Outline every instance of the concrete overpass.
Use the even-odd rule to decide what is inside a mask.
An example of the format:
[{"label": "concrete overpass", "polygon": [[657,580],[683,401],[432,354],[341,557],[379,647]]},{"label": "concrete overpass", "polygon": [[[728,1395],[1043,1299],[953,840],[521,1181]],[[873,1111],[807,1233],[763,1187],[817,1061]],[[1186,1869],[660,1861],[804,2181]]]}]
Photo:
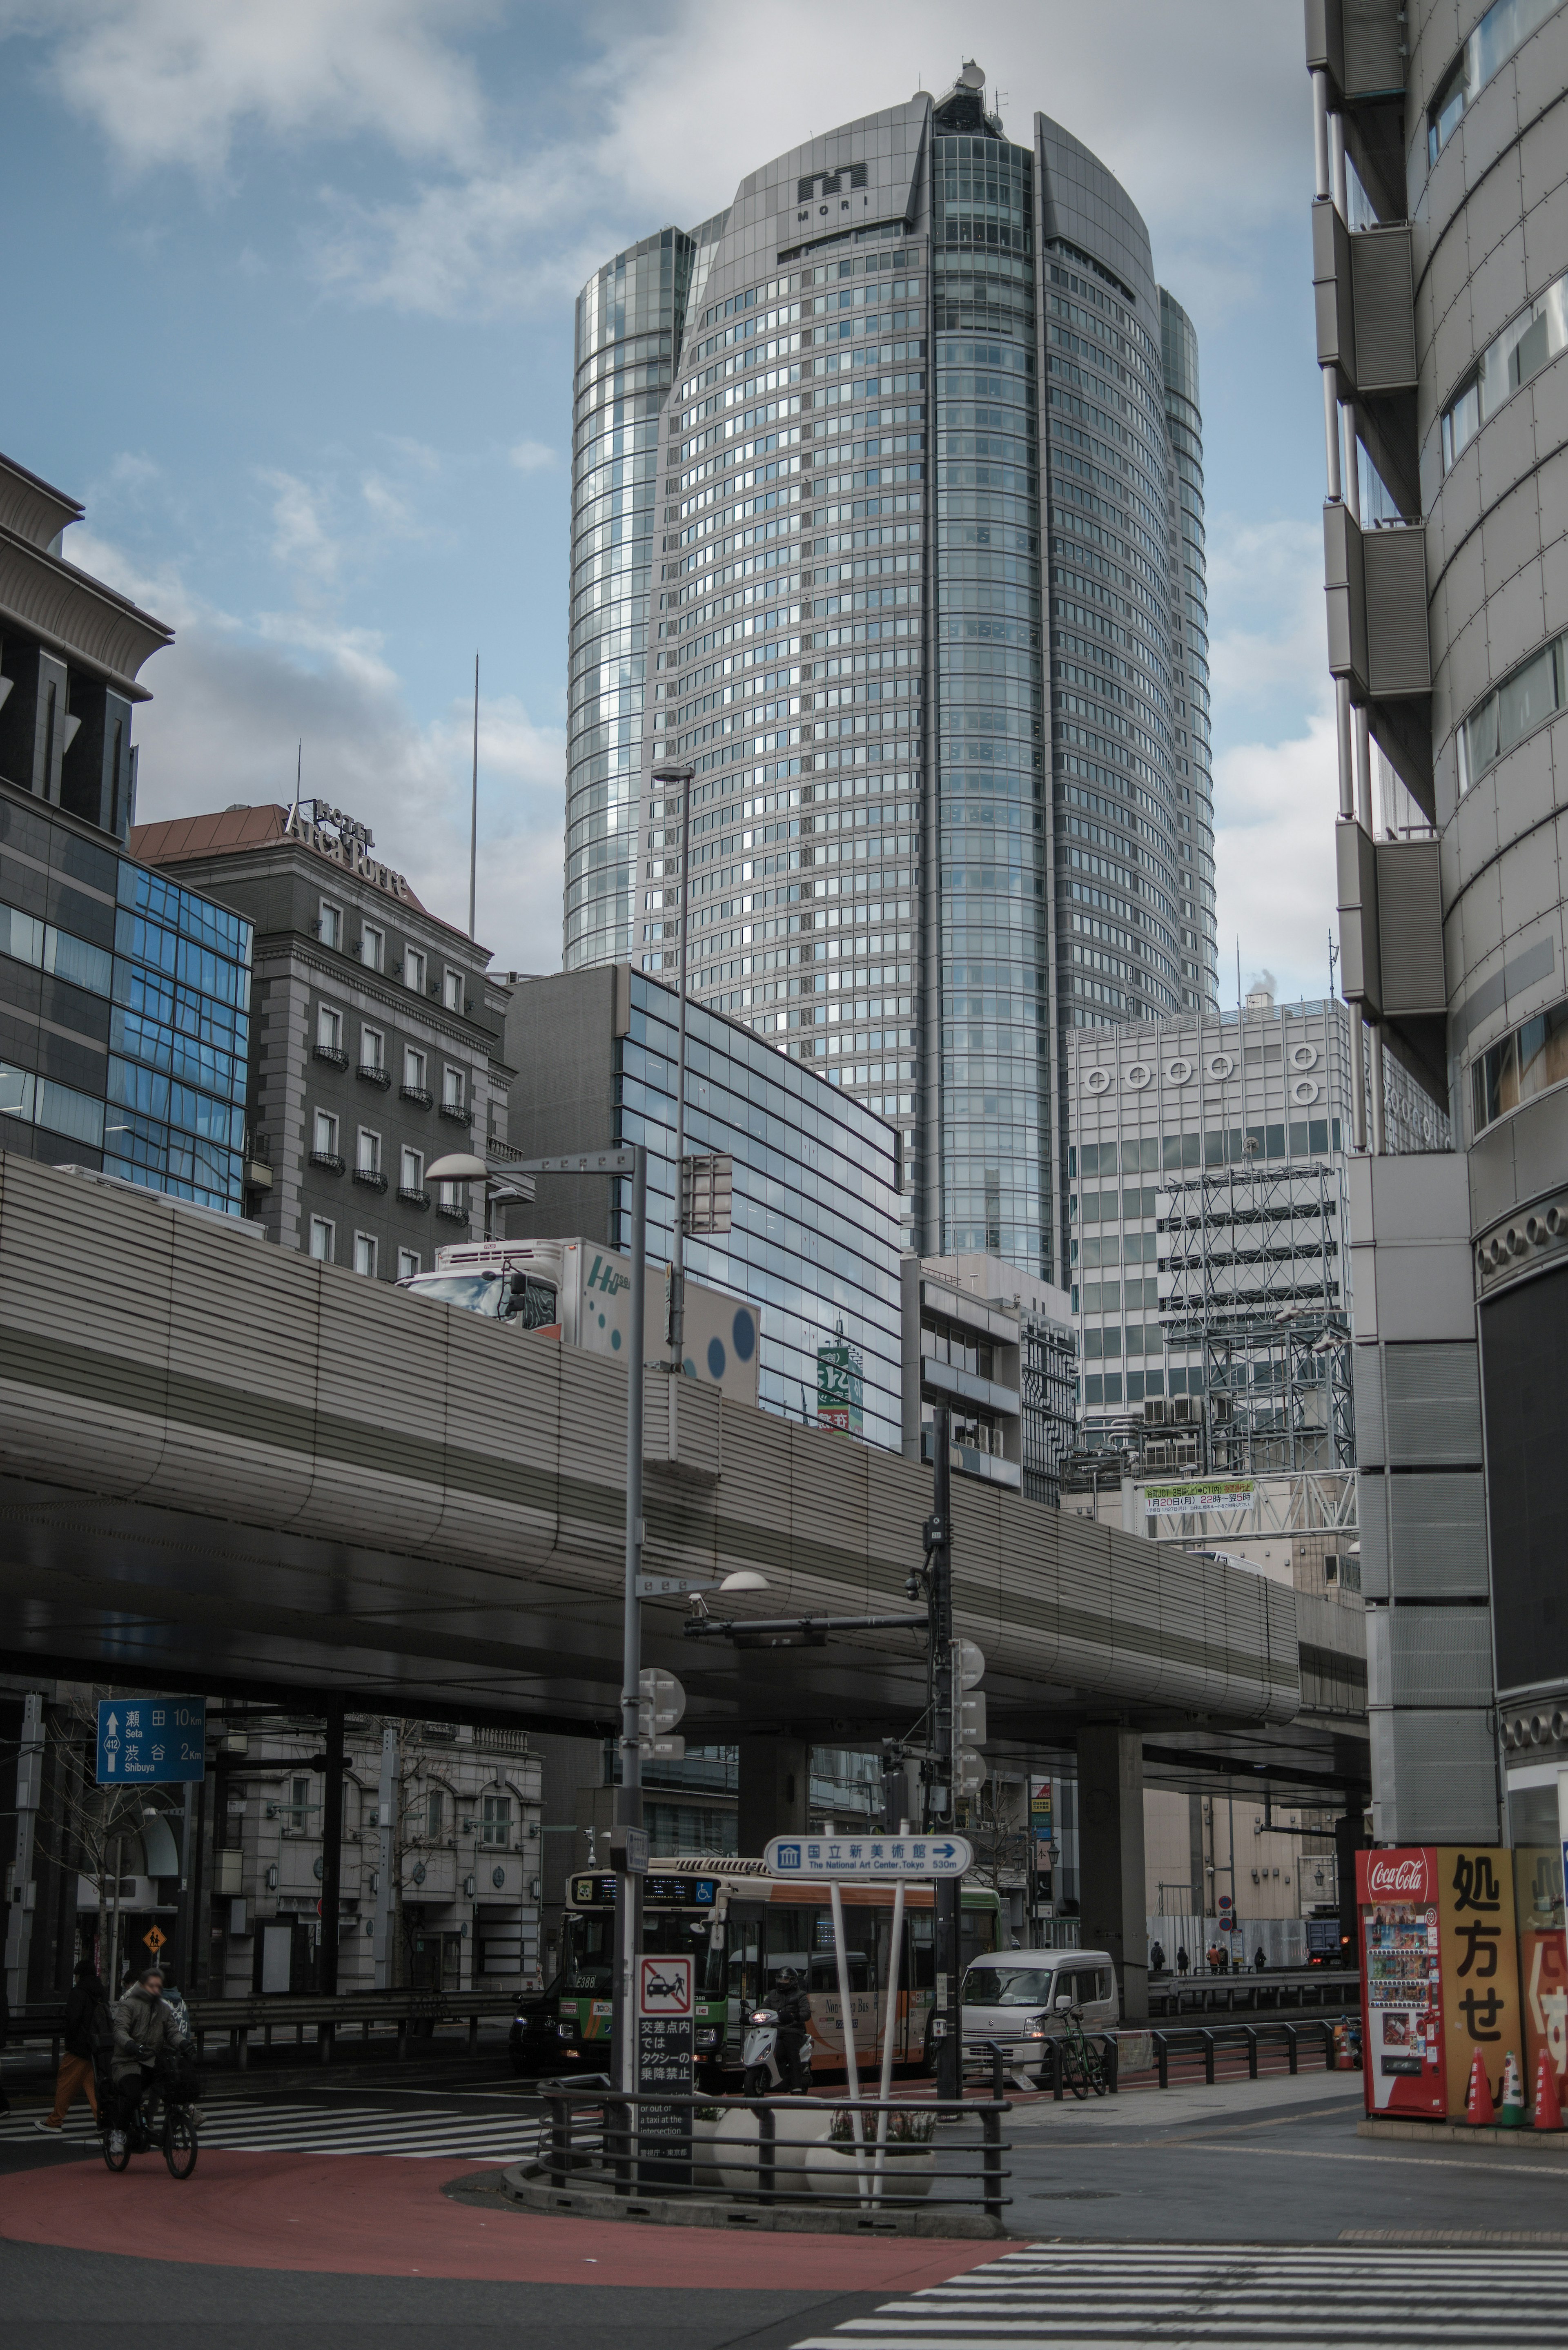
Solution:
[{"label": "concrete overpass", "polygon": [[[612,1361],[509,1330],[265,1244],[247,1227],[0,1153],[0,1616],[16,1661],[103,1679],[293,1695],[337,1691],[351,1705],[601,1733],[614,1727],[618,1688],[625,1374]],[[1084,1723],[1112,1723],[1304,1789],[1364,1778],[1365,1748],[1349,1725],[1303,1724],[1295,1600],[1292,1591],[1220,1561],[1195,1559],[955,1479],[956,1617],[985,1651],[993,1752],[1070,1750]],[[646,1567],[676,1575],[761,1567],[770,1589],[734,1607],[765,1617],[898,1611],[929,1502],[929,1475],[905,1461],[725,1401],[706,1386],[649,1379]],[[924,1706],[923,1637],[888,1632],[804,1649],[682,1641],[682,1604],[648,1606],[644,1652],[685,1681],[692,1740],[763,1733],[839,1741],[908,1730]]]}]

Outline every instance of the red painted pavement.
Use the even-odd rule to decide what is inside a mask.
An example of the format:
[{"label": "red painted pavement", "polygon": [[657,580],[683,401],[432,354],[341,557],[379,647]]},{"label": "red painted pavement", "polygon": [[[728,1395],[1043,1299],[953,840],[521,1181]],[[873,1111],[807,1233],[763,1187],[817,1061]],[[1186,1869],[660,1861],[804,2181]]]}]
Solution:
[{"label": "red painted pavement", "polygon": [[180,2262],[279,2271],[679,2287],[817,2289],[909,2292],[966,2272],[1011,2249],[1006,2242],[877,2240],[759,2231],[734,2238],[714,2230],[485,2211],[442,2196],[443,2183],[474,2172],[472,2160],[404,2162],[374,2156],[306,2156],[285,2153],[203,2152],[193,2178],[175,2183],[160,2162],[138,2158],[119,2177],[97,2162],[47,2167],[7,2178],[0,2208],[0,2239]]}]

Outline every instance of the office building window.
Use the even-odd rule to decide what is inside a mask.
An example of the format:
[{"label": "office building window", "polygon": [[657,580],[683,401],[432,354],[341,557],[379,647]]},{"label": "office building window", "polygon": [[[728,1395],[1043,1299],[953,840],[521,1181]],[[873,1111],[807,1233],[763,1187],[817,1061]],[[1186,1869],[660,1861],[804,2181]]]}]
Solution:
[{"label": "office building window", "polygon": [[337,1154],[338,1121],[337,1115],[318,1109],[314,1115],[312,1149],[314,1157],[334,1157]]},{"label": "office building window", "polygon": [[385,1068],[385,1042],[384,1032],[369,1026],[361,1026],[359,1065],[363,1070],[379,1072]]},{"label": "office building window", "polygon": [[433,1840],[442,1835],[444,1825],[444,1805],[443,1790],[432,1787],[427,1793],[425,1827],[427,1835]]},{"label": "office building window", "polygon": [[404,969],[405,984],[412,991],[421,994],[424,993],[426,979],[426,957],[421,951],[410,948],[405,951]]},{"label": "office building window", "polygon": [[442,1100],[445,1107],[462,1109],[464,1103],[464,1070],[446,1065],[443,1069],[443,1081]]},{"label": "office building window", "polygon": [[379,1133],[362,1128],[358,1130],[356,1165],[358,1172],[368,1174],[379,1174],[381,1168],[381,1139]]},{"label": "office building window", "polygon": [[362,927],[360,941],[360,960],[365,966],[378,972],[384,970],[385,937],[383,931],[366,922]]},{"label": "office building window", "polygon": [[406,1192],[421,1192],[423,1188],[423,1154],[417,1149],[405,1147],[401,1153],[400,1189]]},{"label": "office building window", "polygon": [[421,1269],[421,1259],[419,1252],[404,1248],[398,1251],[398,1280],[402,1281],[417,1275]]},{"label": "office building window", "polygon": [[310,1222],[309,1253],[312,1258],[324,1263],[335,1262],[335,1224],[331,1220],[313,1216]]},{"label": "office building window", "polygon": [[291,1783],[291,1798],[288,1809],[289,1825],[296,1835],[306,1834],[311,1822],[310,1783],[307,1777],[294,1777]]},{"label": "office building window", "polygon": [[506,1848],[511,1842],[512,1802],[509,1796],[487,1794],[483,1799],[482,1818],[482,1839],[484,1846]]},{"label": "office building window", "polygon": [[323,899],[320,902],[317,930],[323,944],[335,950],[340,950],[343,937],[343,912],[341,908],[331,901]]},{"label": "office building window", "polygon": [[443,1005],[449,1011],[460,1014],[464,1010],[465,992],[463,972],[448,966],[443,973]]},{"label": "office building window", "polygon": [[378,1263],[378,1243],[376,1236],[360,1232],[355,1233],[354,1247],[354,1269],[356,1273],[372,1278],[376,1277]]},{"label": "office building window", "polygon": [[343,1023],[341,1014],[331,1006],[322,1004],[317,1007],[317,1045],[319,1049],[333,1053],[341,1052]]},{"label": "office building window", "polygon": [[424,1052],[405,1047],[402,1082],[405,1089],[421,1093],[425,1088],[427,1062]]}]

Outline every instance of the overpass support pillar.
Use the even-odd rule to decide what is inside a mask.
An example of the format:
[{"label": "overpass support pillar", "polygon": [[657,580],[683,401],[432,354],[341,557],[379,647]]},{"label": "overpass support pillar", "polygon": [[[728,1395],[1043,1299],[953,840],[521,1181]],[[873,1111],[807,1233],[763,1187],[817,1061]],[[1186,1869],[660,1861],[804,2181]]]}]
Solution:
[{"label": "overpass support pillar", "polygon": [[1114,1725],[1096,1724],[1083,1728],[1078,1736],[1079,1866],[1082,1946],[1109,1950],[1116,1967],[1125,2021],[1140,2022],[1147,2018],[1147,1966],[1142,1735]]},{"label": "overpass support pillar", "polygon": [[742,1735],[739,1739],[739,1796],[738,1850],[742,1856],[760,1856],[767,1841],[774,1836],[805,1831],[808,1822],[810,1746],[805,1740],[772,1735]]}]

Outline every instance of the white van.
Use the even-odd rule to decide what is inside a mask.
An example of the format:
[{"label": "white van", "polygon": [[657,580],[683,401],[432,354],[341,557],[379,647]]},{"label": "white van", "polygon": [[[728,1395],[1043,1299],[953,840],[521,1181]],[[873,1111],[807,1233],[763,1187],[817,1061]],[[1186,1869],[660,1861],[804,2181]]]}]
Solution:
[{"label": "white van", "polygon": [[1113,1960],[1106,1951],[1016,1949],[977,1956],[968,1970],[961,1988],[961,2024],[966,2061],[981,2060],[987,2042],[994,2042],[1009,2069],[1038,2069],[1043,2063],[1042,2041],[1063,2033],[1057,2002],[1067,1997],[1082,2012],[1083,2029],[1091,2034],[1117,2027],[1119,2005]]}]

